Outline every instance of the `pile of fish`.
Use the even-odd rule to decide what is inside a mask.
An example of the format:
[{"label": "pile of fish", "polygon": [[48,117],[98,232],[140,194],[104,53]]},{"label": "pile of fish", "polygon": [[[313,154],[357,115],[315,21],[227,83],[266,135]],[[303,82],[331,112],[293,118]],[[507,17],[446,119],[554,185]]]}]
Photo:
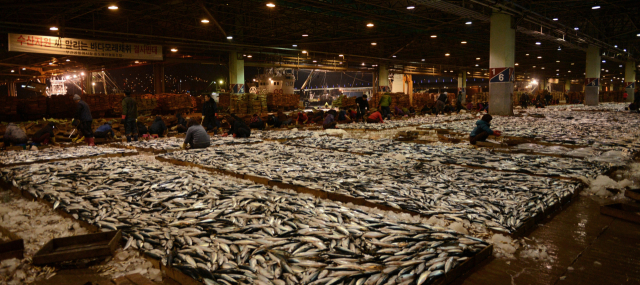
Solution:
[{"label": "pile of fish", "polygon": [[370,202],[410,211],[428,216],[443,215],[450,220],[465,220],[483,225],[498,231],[513,232],[523,225],[524,221],[539,214],[562,199],[573,194],[579,183],[568,182],[516,173],[470,168],[436,163],[428,164],[414,160],[397,159],[392,155],[377,157],[303,147],[295,147],[274,143],[264,143],[249,147],[239,146],[227,146],[219,148],[176,152],[159,156],[164,158],[194,163],[209,168],[218,169],[265,178],[274,181],[364,199]]},{"label": "pile of fish", "polygon": [[385,216],[347,207],[335,202],[220,178],[196,171],[154,163],[142,164],[130,158],[54,162],[1,169],[2,179],[30,193],[53,203],[54,207],[62,209],[77,218],[107,230],[122,230],[126,248],[136,248],[168,265],[206,284],[430,284],[450,273],[455,268],[488,246],[484,241],[442,228],[429,226],[422,223],[394,220]]},{"label": "pile of fish", "polygon": [[581,159],[521,154],[510,154],[476,149],[397,142],[389,139],[372,140],[354,139],[344,139],[327,136],[284,142],[288,145],[318,148],[374,155],[395,154],[400,154],[408,158],[423,161],[437,161],[441,163],[462,165],[520,172],[548,176],[577,177],[595,178],[596,176],[605,172],[609,169],[605,164],[589,162]]},{"label": "pile of fish", "polygon": [[[321,135],[325,135],[320,132],[303,130],[293,129],[288,131],[281,131],[263,132],[259,133],[259,137],[270,140],[289,139],[298,139],[316,136]],[[252,136],[254,131],[252,129]]]},{"label": "pile of fish", "polygon": [[[640,143],[638,139],[640,131],[637,127],[640,123],[640,114],[635,113],[617,112],[571,112],[543,111],[544,118],[528,116],[516,117],[494,116],[491,124],[492,128],[502,131],[503,135],[513,137],[532,138],[543,142],[590,146],[590,145],[603,149],[621,148],[630,149],[640,148]],[[476,126],[476,120],[469,120],[444,123],[438,123],[422,125],[421,128],[436,129],[447,129],[460,133],[469,134]],[[542,112],[532,108],[528,113]]]},{"label": "pile of fish", "polygon": [[462,120],[467,120],[473,118],[473,116],[469,114],[464,113],[462,114],[457,114],[434,116],[430,115],[422,116],[418,116],[406,119],[386,120],[382,124],[376,123],[373,124],[369,123],[361,123],[357,122],[346,124],[339,124],[338,127],[342,129],[354,129],[377,130],[383,130],[390,129],[413,126],[418,126],[424,124],[430,124],[435,123],[455,121]]},{"label": "pile of fish", "polygon": [[[115,146],[125,147],[129,147],[146,149],[150,149],[160,151],[172,151],[181,149],[181,145],[184,143],[184,138],[176,138],[172,137],[170,138],[165,138],[150,140],[144,140],[128,142],[124,142],[116,143]],[[263,141],[261,139],[251,138],[244,138],[222,137],[211,137],[211,146],[229,145],[238,144],[245,144],[258,143]]]},{"label": "pile of fish", "polygon": [[128,149],[101,147],[79,146],[78,147],[60,148],[50,148],[34,151],[25,150],[19,151],[6,151],[0,152],[0,164],[8,165],[20,163],[28,163],[51,160],[62,159],[73,159],[104,155],[138,153],[134,150]]},{"label": "pile of fish", "polygon": [[581,104],[554,105],[547,106],[546,108],[541,108],[540,110],[548,109],[551,110],[558,110],[556,109],[565,110],[569,110],[592,111],[624,111],[628,107],[630,103],[618,103],[608,102],[606,103],[601,103],[596,106],[588,106]]}]

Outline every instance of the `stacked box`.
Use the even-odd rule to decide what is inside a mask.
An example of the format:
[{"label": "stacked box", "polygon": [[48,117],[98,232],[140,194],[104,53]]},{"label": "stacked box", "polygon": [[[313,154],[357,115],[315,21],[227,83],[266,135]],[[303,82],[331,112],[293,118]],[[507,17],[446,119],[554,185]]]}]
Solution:
[{"label": "stacked box", "polygon": [[68,94],[66,95],[55,95],[47,98],[47,112],[48,116],[55,118],[72,118],[75,114],[76,110],[75,106],[77,106],[73,100],[73,95]]},{"label": "stacked box", "polygon": [[268,109],[272,111],[276,111],[280,109],[290,109],[299,108],[300,97],[296,94],[267,94],[266,98],[266,102]]},{"label": "stacked box", "polygon": [[101,94],[85,94],[81,96],[82,100],[88,104],[92,113],[96,113],[107,112],[112,110],[112,108],[109,95]]},{"label": "stacked box", "polygon": [[[36,120],[41,118],[46,115],[47,111],[47,96],[37,96],[37,97],[26,99],[19,99],[17,105],[17,113],[21,116],[23,120]],[[71,107],[75,112],[75,104]]]},{"label": "stacked box", "polygon": [[18,101],[16,97],[0,97],[0,119],[4,120],[8,120],[13,118],[13,117],[17,116],[18,112]]},{"label": "stacked box", "polygon": [[230,104],[230,94],[228,93],[221,93],[219,94],[219,98],[218,105],[219,109],[229,108]]},{"label": "stacked box", "polygon": [[181,110],[187,110],[189,111],[193,109],[193,104],[190,95],[186,94],[177,94],[164,93],[156,95],[156,103],[157,107],[155,109],[159,112],[169,112]]}]

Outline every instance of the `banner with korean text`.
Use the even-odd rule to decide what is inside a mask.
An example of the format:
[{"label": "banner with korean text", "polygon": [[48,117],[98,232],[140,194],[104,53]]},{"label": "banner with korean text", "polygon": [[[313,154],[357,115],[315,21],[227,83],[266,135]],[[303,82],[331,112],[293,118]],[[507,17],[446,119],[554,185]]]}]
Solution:
[{"label": "banner with korean text", "polygon": [[19,34],[9,34],[8,51],[36,53],[73,56],[98,57],[125,59],[152,60],[163,60],[163,53],[161,45],[153,45],[94,40],[67,38],[46,36]]}]

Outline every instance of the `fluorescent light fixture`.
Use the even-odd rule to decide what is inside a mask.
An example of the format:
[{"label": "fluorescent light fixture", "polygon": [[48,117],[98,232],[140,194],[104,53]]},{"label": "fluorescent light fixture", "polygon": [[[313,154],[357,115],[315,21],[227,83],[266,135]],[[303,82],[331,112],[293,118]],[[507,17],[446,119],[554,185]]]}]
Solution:
[{"label": "fluorescent light fixture", "polygon": [[515,62],[515,66],[518,66],[520,64],[516,63]]},{"label": "fluorescent light fixture", "polygon": [[409,6],[406,8],[410,10],[415,9],[415,6]]},{"label": "fluorescent light fixture", "polygon": [[317,63],[317,60],[313,60],[313,63]]},{"label": "fluorescent light fixture", "polygon": [[526,56],[529,56],[529,54],[526,54]]},{"label": "fluorescent light fixture", "polygon": [[227,39],[231,40],[232,38],[233,40],[233,36],[227,36]]},{"label": "fluorescent light fixture", "polygon": [[344,57],[344,55],[340,54],[339,57]]},{"label": "fluorescent light fixture", "polygon": [[374,46],[378,44],[376,42],[372,42],[371,45]]},{"label": "fluorescent light fixture", "polygon": [[481,60],[481,58],[479,57],[477,58],[475,59],[477,60]]},{"label": "fluorescent light fixture", "polygon": [[54,26],[49,28],[51,29],[49,30],[53,31],[57,31],[58,29],[58,28]]},{"label": "fluorescent light fixture", "polygon": [[539,59],[540,59],[543,57],[541,56],[536,57]]},{"label": "fluorescent light fixture", "polygon": [[246,57],[251,58],[252,58],[252,55],[249,55]]},{"label": "fluorescent light fixture", "polygon": [[117,10],[118,8],[119,7],[115,5],[112,5],[108,6],[108,9],[111,10]]},{"label": "fluorescent light fixture", "polygon": [[308,37],[308,34],[303,34],[302,37]]},{"label": "fluorescent light fixture", "polygon": [[554,18],[551,20],[555,21],[558,21],[558,18]]},{"label": "fluorescent light fixture", "polygon": [[305,50],[303,50],[302,53],[305,54],[308,52]]},{"label": "fluorescent light fixture", "polygon": [[593,5],[592,10],[596,10],[602,8],[599,6],[594,6]]},{"label": "fluorescent light fixture", "polygon": [[423,61],[425,61],[425,59],[420,60]]},{"label": "fluorescent light fixture", "polygon": [[480,65],[478,64],[474,65],[477,67]]},{"label": "fluorescent light fixture", "polygon": [[70,59],[66,59],[67,62],[70,62]]},{"label": "fluorescent light fixture", "polygon": [[176,48],[171,48],[170,51],[172,52],[176,52],[179,50]]},{"label": "fluorescent light fixture", "polygon": [[450,56],[450,54],[448,53],[446,53],[445,56]]},{"label": "fluorescent light fixture", "polygon": [[466,25],[470,25],[473,23],[470,21],[465,22]]},{"label": "fluorescent light fixture", "polygon": [[461,44],[467,44],[467,41],[462,41]]},{"label": "fluorescent light fixture", "polygon": [[369,23],[365,26],[370,27],[374,27],[374,24],[373,23]]},{"label": "fluorescent light fixture", "polygon": [[295,44],[293,44],[292,47],[297,47],[297,45]]},{"label": "fluorescent light fixture", "polygon": [[266,6],[270,8],[274,8],[275,6],[275,4],[271,3],[267,3]]},{"label": "fluorescent light fixture", "polygon": [[394,55],[391,57],[396,58],[396,55]]},{"label": "fluorescent light fixture", "polygon": [[577,27],[575,27],[574,30],[579,30],[579,28]]},{"label": "fluorescent light fixture", "polygon": [[203,19],[202,18],[201,23],[205,23],[206,24],[210,22],[208,19]]},{"label": "fluorescent light fixture", "polygon": [[538,45],[541,45],[541,42],[537,42],[534,44]]}]

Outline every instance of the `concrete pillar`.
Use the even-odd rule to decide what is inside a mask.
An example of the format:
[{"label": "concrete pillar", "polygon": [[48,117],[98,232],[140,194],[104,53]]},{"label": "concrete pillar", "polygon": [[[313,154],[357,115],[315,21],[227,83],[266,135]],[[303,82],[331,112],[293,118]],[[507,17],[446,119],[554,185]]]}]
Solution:
[{"label": "concrete pillar", "polygon": [[403,74],[393,74],[393,81],[390,92],[395,93],[402,93],[404,92],[403,87],[404,89]]},{"label": "concrete pillar", "polygon": [[489,100],[489,113],[493,115],[513,115],[513,98],[514,80],[515,40],[515,25],[514,20],[510,15],[504,14],[494,11],[491,17],[490,36],[490,65]]},{"label": "concrete pillar", "polygon": [[565,93],[566,93],[570,92],[571,84],[571,80],[567,79],[565,82]]},{"label": "concrete pillar", "polygon": [[8,94],[9,97],[16,97],[17,95],[17,87],[16,82],[15,80],[11,80],[7,82],[7,86]]},{"label": "concrete pillar", "polygon": [[376,91],[383,93],[387,92],[391,92],[391,89],[389,83],[389,75],[388,68],[386,64],[380,64],[379,67],[379,77],[378,90]]},{"label": "concrete pillar", "polygon": [[85,94],[94,94],[93,89],[93,75],[92,77],[93,72],[88,71],[85,76],[84,85],[84,90]]},{"label": "concrete pillar", "polygon": [[636,77],[635,62],[631,61],[627,61],[625,67],[625,91],[627,92],[628,96],[626,101],[629,102],[633,102],[634,100],[634,96],[636,81]]},{"label": "concrete pillar", "polygon": [[[230,74],[229,79],[230,89],[229,93],[245,93],[244,84],[245,83],[244,76],[244,65],[243,54],[236,52],[229,52],[229,70]],[[281,89],[282,87],[278,88]]]},{"label": "concrete pillar", "polygon": [[462,104],[466,104],[466,72],[462,71],[458,74],[458,92],[462,92],[461,100]]},{"label": "concrete pillar", "polygon": [[156,63],[153,65],[154,79],[154,93],[157,94],[165,93],[165,84],[164,67],[164,63]]},{"label": "concrete pillar", "polygon": [[601,60],[600,50],[597,46],[589,45],[587,52],[586,62],[585,91],[585,99],[584,101],[585,105],[594,106],[598,105],[599,103],[600,78]]}]

